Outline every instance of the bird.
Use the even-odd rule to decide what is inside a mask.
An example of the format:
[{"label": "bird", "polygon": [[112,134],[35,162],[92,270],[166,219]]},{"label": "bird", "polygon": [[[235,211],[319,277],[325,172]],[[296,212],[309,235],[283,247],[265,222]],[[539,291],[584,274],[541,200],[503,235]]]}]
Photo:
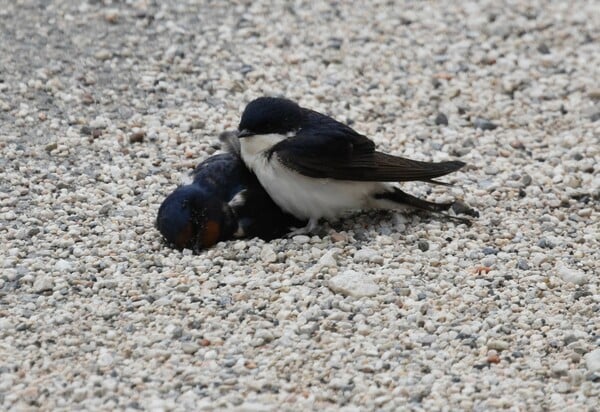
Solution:
[{"label": "bird", "polygon": [[227,152],[211,156],[199,164],[190,174],[188,182],[178,187],[164,199],[158,210],[155,225],[166,241],[177,249],[190,249],[197,253],[221,241],[249,237],[258,237],[268,241],[286,234],[291,228],[304,225],[306,221],[299,220],[281,210],[273,201],[257,180],[256,176],[247,168],[239,156],[234,152]]},{"label": "bird", "polygon": [[303,107],[291,100],[280,97],[260,97],[247,104],[242,114],[237,131],[241,157],[249,169],[253,171],[264,188],[281,209],[301,220],[309,220],[304,228],[297,229],[297,233],[312,233],[318,226],[319,218],[334,220],[347,211],[353,210],[414,208],[434,212],[446,212],[454,203],[436,203],[417,198],[403,191],[393,183],[411,181],[421,181],[436,184],[449,185],[434,179],[458,170],[465,166],[464,162],[456,160],[433,163],[413,160],[384,153],[377,151],[372,140],[331,117]]}]

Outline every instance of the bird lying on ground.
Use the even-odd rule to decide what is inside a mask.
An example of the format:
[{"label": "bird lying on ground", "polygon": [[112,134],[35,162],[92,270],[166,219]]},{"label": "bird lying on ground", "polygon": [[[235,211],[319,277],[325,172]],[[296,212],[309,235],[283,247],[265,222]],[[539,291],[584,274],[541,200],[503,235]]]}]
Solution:
[{"label": "bird lying on ground", "polygon": [[347,210],[416,208],[432,212],[442,212],[448,210],[454,203],[435,203],[420,199],[402,191],[390,182],[419,181],[437,184],[446,184],[435,179],[460,169],[465,163],[458,161],[448,161],[436,163],[417,161],[391,155],[376,151],[372,140],[330,117],[309,109],[303,108],[294,102],[284,98],[262,97],[249,102],[243,113],[238,128],[242,159],[255,174],[262,185],[277,205],[299,219],[309,221],[307,226],[295,233],[306,233],[316,229],[319,218],[334,219]]},{"label": "bird lying on ground", "polygon": [[290,228],[304,225],[306,221],[299,220],[281,210],[272,200],[260,184],[253,173],[248,170],[236,153],[225,153],[212,156],[198,165],[190,175],[192,179],[191,183],[181,185],[164,200],[158,211],[156,226],[165,239],[179,249],[188,248],[196,252],[212,246],[220,241],[246,237],[259,237],[267,241],[281,236],[289,232]]}]

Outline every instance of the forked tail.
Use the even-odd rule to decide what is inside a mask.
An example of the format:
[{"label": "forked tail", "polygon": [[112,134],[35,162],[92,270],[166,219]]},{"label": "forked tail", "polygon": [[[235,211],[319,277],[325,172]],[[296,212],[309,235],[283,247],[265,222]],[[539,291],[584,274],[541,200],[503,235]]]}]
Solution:
[{"label": "forked tail", "polygon": [[386,201],[384,208],[391,208],[389,202],[393,202],[393,204],[397,204],[399,209],[406,206],[425,211],[441,214],[451,219],[464,223],[471,224],[471,219],[453,216],[446,213],[456,202],[440,203],[436,203],[421,199],[404,192],[394,186],[393,191],[376,194],[375,199]]}]

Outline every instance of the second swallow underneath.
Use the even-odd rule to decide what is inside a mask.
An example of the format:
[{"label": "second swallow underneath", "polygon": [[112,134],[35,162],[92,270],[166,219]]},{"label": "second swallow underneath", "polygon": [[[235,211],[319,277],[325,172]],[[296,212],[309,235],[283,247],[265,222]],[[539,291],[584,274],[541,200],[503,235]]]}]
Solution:
[{"label": "second swallow underneath", "polygon": [[286,234],[290,229],[306,223],[284,212],[274,203],[255,177],[245,166],[233,149],[231,153],[225,153],[212,156],[199,164],[190,175],[192,181],[178,187],[161,203],[156,221],[156,226],[167,241],[179,249],[188,248],[197,252],[221,241],[237,238],[256,236],[268,241]]},{"label": "second swallow underneath", "polygon": [[242,158],[274,201],[285,211],[299,219],[310,220],[304,231],[311,231],[316,227],[320,218],[335,219],[344,211],[362,209],[392,209],[415,208],[436,212],[448,210],[454,203],[435,203],[417,198],[404,192],[389,182],[418,181],[442,184],[434,179],[460,169],[466,163],[459,161],[448,161],[436,163],[417,161],[378,152],[372,140],[330,117],[309,109],[303,108],[294,102],[283,98],[261,97],[250,102],[243,112],[238,129]]}]

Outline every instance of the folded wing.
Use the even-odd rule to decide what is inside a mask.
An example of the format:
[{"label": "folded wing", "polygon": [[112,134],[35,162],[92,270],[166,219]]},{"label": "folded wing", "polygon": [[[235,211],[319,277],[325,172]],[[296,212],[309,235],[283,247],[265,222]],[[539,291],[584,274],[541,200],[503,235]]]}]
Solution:
[{"label": "folded wing", "polygon": [[[280,142],[271,149],[271,155],[276,154],[279,160],[286,166],[308,177],[358,181],[400,182],[405,181],[424,181],[434,183],[441,183],[431,180],[462,168],[466,164],[460,161],[450,161],[434,163],[417,161],[390,155],[375,151],[375,145],[371,140],[348,127],[326,116],[319,115],[323,118],[312,121],[298,131],[295,136]],[[315,117],[320,114],[313,112]]]}]

